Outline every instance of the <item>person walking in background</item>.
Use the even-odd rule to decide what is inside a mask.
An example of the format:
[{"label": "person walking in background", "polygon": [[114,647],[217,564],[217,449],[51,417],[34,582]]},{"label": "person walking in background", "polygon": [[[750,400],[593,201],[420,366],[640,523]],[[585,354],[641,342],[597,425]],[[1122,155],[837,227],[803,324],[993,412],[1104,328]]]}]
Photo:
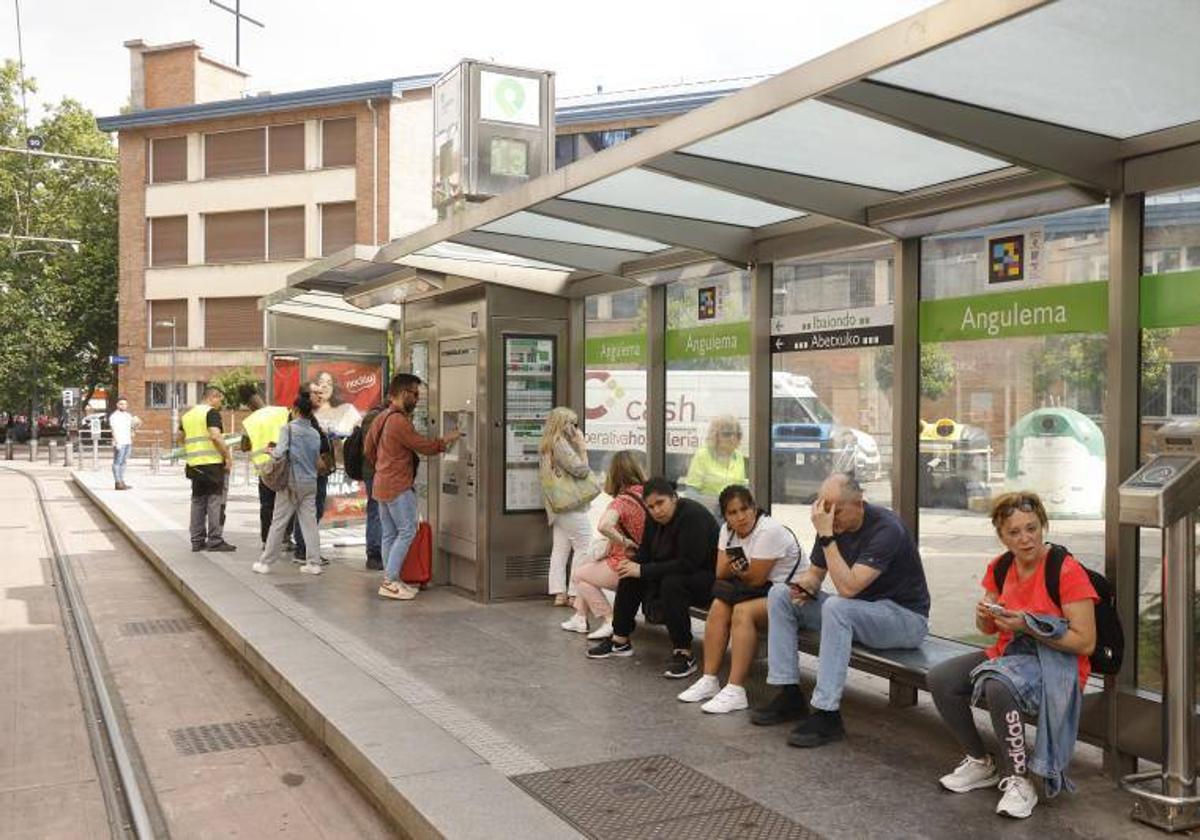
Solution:
[{"label": "person walking in background", "polygon": [[132,488],[124,481],[126,467],[132,446],[132,434],[142,423],[141,419],[129,413],[127,399],[119,396],[116,405],[116,409],[109,417],[109,424],[112,435],[113,455],[112,471],[116,490],[127,490]]},{"label": "person walking in background", "polygon": [[232,467],[232,453],[223,438],[223,428],[219,410],[224,400],[223,392],[214,387],[207,387],[203,393],[202,402],[187,411],[180,420],[186,460],[185,474],[192,482],[190,525],[191,544],[193,552],[206,551],[232,552],[237,548],[223,539],[223,507],[228,477]]},{"label": "person walking in background", "polygon": [[413,374],[401,373],[391,379],[388,395],[391,405],[374,420],[364,443],[364,460],[374,464],[372,495],[380,504],[379,510],[382,528],[382,553],[386,563],[383,580],[377,593],[382,597],[398,600],[412,600],[418,591],[399,580],[401,567],[417,531],[418,519],[417,501],[413,485],[419,463],[418,454],[433,455],[443,453],[463,435],[458,429],[441,438],[428,438],[418,434],[412,424],[411,413],[419,401],[422,380]]},{"label": "person walking in background", "polygon": [[251,566],[254,572],[267,574],[280,555],[283,539],[293,515],[300,528],[307,536],[306,542],[308,553],[300,572],[317,575],[322,572],[318,552],[319,543],[315,504],[318,462],[320,457],[321,435],[314,423],[311,395],[301,391],[293,406],[292,419],[281,430],[278,443],[271,447],[270,457],[274,459],[288,459],[290,473],[286,488],[277,493],[270,530],[260,559]]},{"label": "person walking in background", "polygon": [[[252,411],[243,421],[242,451],[247,452],[257,471],[269,460],[271,447],[278,442],[281,431],[290,418],[290,411],[284,406],[266,405],[262,396],[255,391],[247,402]],[[276,493],[259,479],[258,484],[258,495],[260,503],[260,540],[265,546],[273,517]]]},{"label": "person walking in background", "polygon": [[[380,572],[384,568],[382,548],[382,527],[378,502],[372,495],[375,472],[374,464],[366,458],[362,458],[362,473],[367,495],[366,514],[366,569]],[[361,432],[364,441],[374,420],[386,409],[386,405],[379,405],[369,410],[362,420]]]},{"label": "person walking in background", "polygon": [[[612,499],[597,525],[597,530],[603,538],[594,542],[586,559],[574,563],[571,578],[577,589],[575,601],[575,615],[560,625],[564,630],[588,634],[588,639],[597,640],[612,636],[612,608],[602,590],[616,590],[618,585],[617,568],[621,560],[632,557],[641,543],[645,524],[646,510],[641,498],[646,477],[636,453],[625,449],[613,455],[607,473],[604,490]],[[603,620],[600,627],[589,634],[588,612]]]},{"label": "person walking in background", "polygon": [[591,539],[591,526],[587,511],[590,504],[601,491],[589,468],[585,440],[574,411],[565,407],[556,407],[548,415],[539,447],[540,461],[540,478],[548,521],[552,529],[552,549],[549,569],[548,592],[554,597],[554,606],[568,606],[575,593],[575,584],[567,579],[568,558],[573,555],[575,567],[580,566],[588,555]]}]

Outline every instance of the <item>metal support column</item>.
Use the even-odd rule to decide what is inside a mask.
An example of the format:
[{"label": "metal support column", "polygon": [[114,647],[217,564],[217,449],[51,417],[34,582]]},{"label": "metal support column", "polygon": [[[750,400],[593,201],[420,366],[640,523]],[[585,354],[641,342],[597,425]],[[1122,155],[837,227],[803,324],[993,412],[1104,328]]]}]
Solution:
[{"label": "metal support column", "polygon": [[1195,674],[1194,639],[1195,555],[1195,516],[1189,513],[1169,527],[1164,535],[1162,583],[1163,599],[1163,716],[1165,759],[1163,770],[1163,792],[1169,797],[1195,797],[1197,792],[1193,749]]},{"label": "metal support column", "polygon": [[1126,631],[1124,659],[1126,665],[1117,676],[1105,679],[1108,704],[1106,766],[1114,781],[1136,770],[1136,757],[1119,751],[1118,693],[1135,691],[1138,596],[1138,527],[1120,524],[1118,486],[1138,468],[1140,335],[1139,328],[1139,290],[1142,256],[1143,196],[1118,194],[1110,199],[1110,277],[1108,287],[1108,335],[1106,369],[1107,397],[1105,405],[1106,473],[1105,522],[1105,574],[1115,587],[1119,616]]},{"label": "metal support column", "polygon": [[645,415],[647,430],[647,466],[651,475],[661,475],[665,467],[665,414],[666,392],[665,336],[666,324],[666,285],[660,284],[647,288],[647,394]]},{"label": "metal support column", "polygon": [[749,478],[752,493],[761,506],[771,499],[770,471],[771,449],[772,361],[770,350],[770,338],[773,274],[773,263],[760,263],[752,269],[750,292],[750,423]]},{"label": "metal support column", "polygon": [[565,404],[571,408],[583,422],[586,430],[585,405],[585,377],[586,361],[585,357],[586,305],[585,298],[570,300],[568,312],[567,351],[565,355],[568,366],[568,384]]},{"label": "metal support column", "polygon": [[918,534],[918,473],[920,366],[919,313],[918,309],[921,253],[921,239],[911,238],[897,242],[895,249],[895,280],[893,361],[894,371],[892,402],[892,507],[910,529],[915,538]]}]

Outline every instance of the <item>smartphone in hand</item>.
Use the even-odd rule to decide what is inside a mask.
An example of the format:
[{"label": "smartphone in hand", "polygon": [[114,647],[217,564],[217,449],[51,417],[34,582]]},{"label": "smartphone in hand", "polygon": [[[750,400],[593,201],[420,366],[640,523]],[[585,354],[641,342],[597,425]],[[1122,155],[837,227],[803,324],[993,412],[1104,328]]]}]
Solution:
[{"label": "smartphone in hand", "polygon": [[990,603],[985,604],[985,608],[994,615],[999,616],[1008,615],[1009,611],[1005,607],[998,603]]},{"label": "smartphone in hand", "polygon": [[737,546],[731,546],[726,548],[726,554],[729,559],[731,567],[738,572],[744,572],[749,566],[749,562],[742,548]]}]

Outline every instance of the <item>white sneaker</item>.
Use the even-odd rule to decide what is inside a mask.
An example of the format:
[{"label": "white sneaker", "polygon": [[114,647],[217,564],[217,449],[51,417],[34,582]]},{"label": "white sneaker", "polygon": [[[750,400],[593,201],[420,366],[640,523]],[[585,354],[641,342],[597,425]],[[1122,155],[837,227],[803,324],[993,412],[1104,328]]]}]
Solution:
[{"label": "white sneaker", "polygon": [[564,631],[587,634],[588,630],[588,624],[586,618],[577,613],[569,619],[561,623],[560,626]]},{"label": "white sneaker", "polygon": [[320,575],[323,570],[319,564],[311,564],[307,563],[299,567],[299,572],[315,575]]},{"label": "white sneaker", "polygon": [[377,593],[379,596],[395,600],[411,600],[416,597],[416,592],[401,581],[389,582],[385,581],[380,586]]},{"label": "white sneaker", "polygon": [[996,813],[1016,818],[1026,818],[1030,816],[1038,801],[1038,796],[1031,781],[1025,776],[1009,776],[1000,781],[999,788],[1004,793],[996,809]]},{"label": "white sneaker", "polygon": [[992,757],[988,754],[982,759],[977,759],[967,755],[952,773],[945,775],[938,780],[945,790],[957,793],[963,793],[977,789],[996,786],[999,780]]},{"label": "white sneaker", "polygon": [[703,712],[713,714],[722,714],[747,709],[749,705],[747,696],[744,687],[731,684],[727,684],[717,695],[700,707]]},{"label": "white sneaker", "polygon": [[691,686],[677,695],[677,699],[686,703],[691,703],[704,701],[714,697],[722,690],[717,675],[704,675]]},{"label": "white sneaker", "polygon": [[599,640],[609,638],[614,634],[611,619],[603,623],[600,627],[587,635],[587,639],[592,640]]},{"label": "white sneaker", "polygon": [[261,574],[266,574],[270,573],[270,565],[264,562],[259,561],[252,564],[252,571]]}]

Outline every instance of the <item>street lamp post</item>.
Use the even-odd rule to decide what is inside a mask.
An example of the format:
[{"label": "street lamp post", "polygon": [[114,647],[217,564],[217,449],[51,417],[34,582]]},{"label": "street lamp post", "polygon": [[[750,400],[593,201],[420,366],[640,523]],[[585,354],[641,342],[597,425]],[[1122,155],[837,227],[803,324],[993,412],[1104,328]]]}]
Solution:
[{"label": "street lamp post", "polygon": [[171,389],[170,393],[171,423],[170,435],[175,435],[179,422],[177,386],[176,375],[176,350],[177,344],[176,319],[173,315],[169,320],[156,321],[154,325],[160,327],[169,327],[172,333],[171,350]]}]

